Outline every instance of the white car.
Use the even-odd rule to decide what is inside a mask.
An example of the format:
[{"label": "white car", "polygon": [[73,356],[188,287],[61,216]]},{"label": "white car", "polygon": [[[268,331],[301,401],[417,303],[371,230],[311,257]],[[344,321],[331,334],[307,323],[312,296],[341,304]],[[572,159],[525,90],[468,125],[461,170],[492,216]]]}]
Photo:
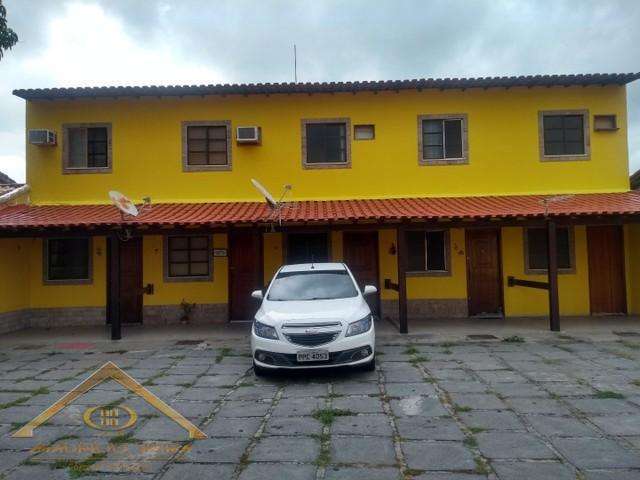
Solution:
[{"label": "white car", "polygon": [[322,368],[344,366],[358,366],[370,371],[375,369],[375,331],[371,310],[363,297],[377,292],[376,286],[367,286],[361,291],[348,267],[342,263],[314,263],[282,266],[276,273],[265,293],[260,290],[253,291],[252,296],[263,301],[255,316],[251,334],[251,344],[255,374],[261,375],[277,369]]}]

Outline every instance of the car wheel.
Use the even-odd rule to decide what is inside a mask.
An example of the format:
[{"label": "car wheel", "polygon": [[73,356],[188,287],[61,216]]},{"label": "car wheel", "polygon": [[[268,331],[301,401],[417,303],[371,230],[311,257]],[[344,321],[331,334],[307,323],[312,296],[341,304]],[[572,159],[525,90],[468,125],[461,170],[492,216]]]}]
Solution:
[{"label": "car wheel", "polygon": [[363,371],[370,372],[375,371],[376,364],[375,355],[374,358],[367,363],[365,364],[361,367]]},{"label": "car wheel", "polygon": [[254,374],[258,377],[266,376],[270,373],[269,369],[264,368],[258,365],[257,365],[254,360],[253,364]]}]

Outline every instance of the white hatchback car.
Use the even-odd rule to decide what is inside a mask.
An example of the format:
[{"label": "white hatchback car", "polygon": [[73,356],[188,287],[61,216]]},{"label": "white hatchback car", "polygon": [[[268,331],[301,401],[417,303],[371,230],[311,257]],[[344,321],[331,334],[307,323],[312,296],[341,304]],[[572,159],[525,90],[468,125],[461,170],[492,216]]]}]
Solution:
[{"label": "white hatchback car", "polygon": [[260,290],[253,291],[252,296],[263,301],[255,316],[251,336],[251,343],[255,374],[260,375],[276,369],[321,368],[343,366],[359,366],[367,370],[375,370],[375,334],[373,317],[364,296],[378,292],[375,286],[367,286],[361,291],[348,267],[342,263],[314,263],[282,266],[276,273],[265,293]]}]

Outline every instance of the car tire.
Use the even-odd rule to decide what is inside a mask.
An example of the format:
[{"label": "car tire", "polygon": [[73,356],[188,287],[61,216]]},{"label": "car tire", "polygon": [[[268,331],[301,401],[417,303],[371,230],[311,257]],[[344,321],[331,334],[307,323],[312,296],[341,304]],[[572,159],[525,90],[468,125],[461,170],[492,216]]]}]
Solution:
[{"label": "car tire", "polygon": [[258,377],[262,377],[267,375],[271,372],[267,369],[258,365],[257,365],[254,360],[253,364],[254,374]]},{"label": "car tire", "polygon": [[374,355],[374,358],[367,363],[363,365],[362,365],[361,369],[364,371],[369,372],[375,371],[376,364],[376,360]]}]

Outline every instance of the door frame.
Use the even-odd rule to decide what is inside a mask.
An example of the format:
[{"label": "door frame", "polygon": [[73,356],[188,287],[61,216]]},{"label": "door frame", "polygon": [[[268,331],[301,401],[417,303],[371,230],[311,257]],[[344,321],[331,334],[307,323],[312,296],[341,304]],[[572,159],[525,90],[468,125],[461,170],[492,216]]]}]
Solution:
[{"label": "door frame", "polygon": [[589,297],[590,315],[594,316],[609,315],[615,316],[617,314],[612,312],[608,313],[598,312],[594,313],[591,297],[592,279],[592,272],[590,267],[589,248],[589,227],[601,227],[616,228],[620,234],[620,246],[622,273],[622,281],[623,287],[622,291],[623,303],[623,310],[622,314],[628,315],[627,281],[626,262],[625,237],[624,226],[613,224],[608,225],[585,225],[585,237],[587,249],[587,264],[589,288]]},{"label": "door frame", "polygon": [[[117,272],[113,268],[114,265],[111,260],[112,252],[112,245],[107,236],[106,249],[106,255],[107,273],[106,271],[107,305],[105,318],[107,326],[111,324],[111,318],[113,314],[113,309],[116,308],[120,309],[120,298],[116,303],[112,297],[112,287],[114,280],[114,276],[117,275],[118,297],[120,296],[119,289],[122,285],[120,262],[122,258],[120,251],[118,255]],[[144,273],[143,269],[144,241],[143,236],[135,236],[126,241],[134,240],[138,243],[138,259],[137,264],[140,280],[140,291],[139,295],[140,299],[137,315],[139,322],[123,322],[123,318],[119,318],[120,324],[135,325],[144,325]],[[124,243],[125,241],[118,239],[119,244]],[[117,250],[122,250],[119,245]]]},{"label": "door frame", "polygon": [[263,232],[258,228],[249,227],[243,228],[230,229],[227,234],[228,248],[228,300],[227,323],[238,322],[243,320],[234,319],[232,315],[233,309],[233,292],[234,272],[233,257],[232,253],[233,245],[233,237],[240,232],[245,233],[250,232],[258,236],[257,257],[258,266],[257,271],[257,275],[259,279],[262,291],[264,288],[264,237]]},{"label": "door frame", "polygon": [[499,296],[501,311],[501,316],[505,318],[505,308],[503,270],[503,265],[501,227],[465,227],[465,259],[467,287],[467,299],[468,317],[476,317],[479,315],[471,315],[471,296],[470,292],[471,278],[469,238],[469,231],[491,231],[496,233],[497,239],[498,279]]},{"label": "door frame", "polygon": [[351,233],[358,234],[362,233],[371,234],[374,238],[374,242],[376,262],[376,276],[378,292],[377,293],[377,302],[378,316],[380,317],[382,312],[381,305],[381,295],[382,291],[380,273],[380,262],[379,239],[379,230],[349,230],[347,229],[342,231],[342,236],[341,240],[342,244],[342,260],[346,265],[345,254],[344,256],[345,247],[344,249],[345,243],[344,234],[347,233],[347,234]]}]

